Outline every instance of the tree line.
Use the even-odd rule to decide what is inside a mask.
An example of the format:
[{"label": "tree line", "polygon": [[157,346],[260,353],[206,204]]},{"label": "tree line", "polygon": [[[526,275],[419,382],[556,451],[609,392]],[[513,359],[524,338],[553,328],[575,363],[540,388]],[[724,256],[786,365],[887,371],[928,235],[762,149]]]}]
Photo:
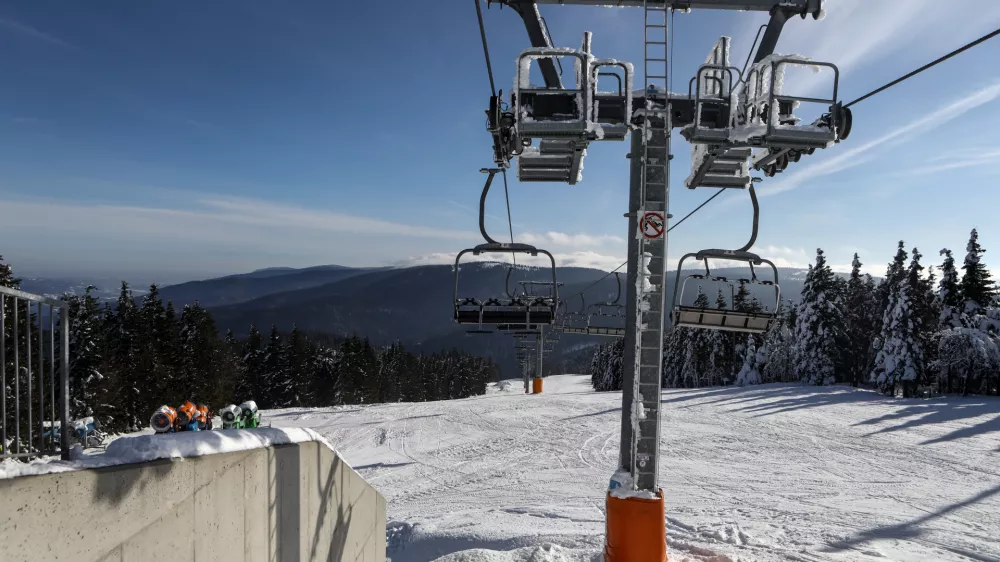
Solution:
[{"label": "tree line", "polygon": [[[837,276],[828,265],[823,250],[818,248],[815,263],[809,266],[799,304],[783,303],[767,333],[756,335],[686,328],[670,328],[664,339],[663,387],[689,388],[800,381],[816,385],[842,383],[875,387],[885,395],[913,396],[921,392],[1000,395],[1000,307],[996,287],[981,257],[985,251],[979,243],[977,230],[972,229],[960,273],[951,250],[941,249],[940,279],[923,265],[923,254],[915,247],[909,253],[901,240],[882,280],[860,272],[862,264],[855,253],[849,277]],[[620,390],[622,345],[615,343],[598,347],[591,365],[592,382],[596,390]],[[714,307],[749,312],[762,310],[760,302],[741,285],[730,302],[719,290]],[[694,306],[708,308],[713,305],[701,289]]]},{"label": "tree line", "polygon": [[[154,410],[164,403],[175,406],[186,400],[207,404],[214,412],[228,404],[254,399],[260,408],[313,407],[407,401],[423,401],[461,398],[484,393],[488,382],[498,377],[498,369],[490,360],[456,351],[416,355],[399,343],[379,347],[356,335],[344,338],[321,334],[308,334],[296,328],[283,335],[273,324],[266,335],[252,325],[246,338],[238,339],[230,331],[221,336],[210,312],[195,303],[177,310],[171,302],[164,302],[155,283],[138,303],[125,281],[116,301],[102,304],[89,286],[83,294],[63,296],[70,316],[69,357],[71,419],[93,415],[107,432],[133,431],[146,426]],[[28,330],[37,341],[37,319],[22,316],[18,343],[14,344],[12,322],[6,322],[4,335],[7,352],[7,394],[13,399],[13,346],[24,356]],[[19,288],[19,281],[0,257],[0,285]],[[22,389],[50,366],[36,363],[29,374],[21,364]],[[12,308],[12,299],[5,299],[5,305]]]}]

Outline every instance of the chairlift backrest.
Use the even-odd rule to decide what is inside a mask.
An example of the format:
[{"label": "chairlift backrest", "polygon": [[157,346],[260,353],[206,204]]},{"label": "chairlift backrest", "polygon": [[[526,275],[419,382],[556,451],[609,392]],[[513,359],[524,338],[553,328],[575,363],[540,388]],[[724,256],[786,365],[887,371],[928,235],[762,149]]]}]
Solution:
[{"label": "chairlift backrest", "polygon": [[[568,48],[534,47],[522,51],[518,58],[518,66],[514,84],[513,103],[517,131],[522,138],[534,138],[585,137],[593,93],[590,84],[590,55],[580,50]],[[533,86],[530,81],[531,62],[537,58],[573,57],[576,71],[575,85],[568,88],[550,88]]]}]

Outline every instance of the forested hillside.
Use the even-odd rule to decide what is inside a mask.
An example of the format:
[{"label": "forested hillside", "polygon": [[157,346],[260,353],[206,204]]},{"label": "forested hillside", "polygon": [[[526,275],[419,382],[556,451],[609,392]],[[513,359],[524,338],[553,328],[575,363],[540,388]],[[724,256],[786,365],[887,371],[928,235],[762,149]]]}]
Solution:
[{"label": "forested hillside", "polygon": [[[878,282],[860,271],[862,264],[855,253],[852,274],[846,279],[834,275],[822,250],[818,250],[815,264],[810,267],[797,306],[785,302],[777,320],[763,336],[686,328],[671,329],[664,341],[663,386],[688,388],[736,384],[801,381],[816,385],[844,383],[873,386],[886,395],[914,396],[917,392],[1000,394],[1000,311],[995,285],[982,259],[985,250],[979,245],[977,230],[972,230],[960,272],[950,249],[941,250],[942,263],[931,271],[917,247],[908,252],[901,240],[883,278]],[[622,346],[620,342],[600,346],[590,364],[594,387],[603,391],[622,387]],[[760,311],[760,302],[740,290],[733,301],[735,310]],[[721,291],[716,295],[699,293],[696,306],[727,308],[728,304]]]}]

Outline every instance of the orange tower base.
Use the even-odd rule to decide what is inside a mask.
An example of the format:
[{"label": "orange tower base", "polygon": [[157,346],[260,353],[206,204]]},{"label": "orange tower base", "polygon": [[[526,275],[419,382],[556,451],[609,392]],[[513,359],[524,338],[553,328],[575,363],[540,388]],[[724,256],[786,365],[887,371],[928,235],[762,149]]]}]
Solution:
[{"label": "orange tower base", "polygon": [[614,497],[609,493],[607,498],[605,562],[667,562],[667,548],[665,534],[665,517],[664,496],[662,490],[657,490],[658,498],[650,499],[633,497],[625,498]]},{"label": "orange tower base", "polygon": [[543,391],[543,378],[533,378],[532,383],[532,390],[534,394],[541,394]]}]

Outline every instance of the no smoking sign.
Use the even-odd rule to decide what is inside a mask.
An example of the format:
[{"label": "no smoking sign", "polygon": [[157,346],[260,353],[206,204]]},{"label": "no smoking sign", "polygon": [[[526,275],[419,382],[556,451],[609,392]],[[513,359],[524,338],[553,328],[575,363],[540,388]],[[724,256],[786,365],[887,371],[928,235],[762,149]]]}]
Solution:
[{"label": "no smoking sign", "polygon": [[639,229],[639,234],[642,238],[649,239],[659,239],[663,237],[665,232],[665,221],[663,212],[647,211],[640,214]]}]

